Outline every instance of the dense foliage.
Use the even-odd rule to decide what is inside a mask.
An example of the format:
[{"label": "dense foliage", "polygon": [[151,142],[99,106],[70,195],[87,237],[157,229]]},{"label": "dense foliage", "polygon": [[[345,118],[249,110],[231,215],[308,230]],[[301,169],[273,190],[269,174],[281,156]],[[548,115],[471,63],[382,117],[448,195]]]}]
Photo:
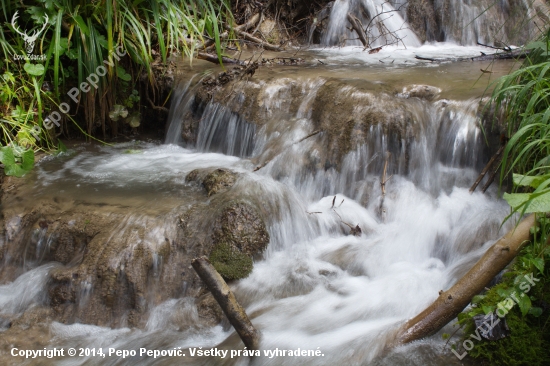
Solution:
[{"label": "dense foliage", "polygon": [[[471,339],[470,335],[476,332],[473,317],[493,313],[505,305],[513,305],[509,301],[511,294],[523,294],[505,317],[510,331],[509,335],[501,340],[474,342],[474,348],[468,352],[470,356],[488,361],[492,365],[550,365],[550,357],[547,351],[550,346],[550,239],[550,221],[547,215],[550,210],[550,30],[543,38],[526,46],[531,51],[521,68],[499,80],[492,95],[492,101],[497,108],[505,111],[509,140],[504,151],[501,175],[501,183],[508,175],[513,174],[513,192],[503,194],[511,208],[511,214],[536,213],[539,227],[533,229],[531,242],[525,247],[505,273],[500,283],[472,300],[472,306],[459,315],[459,323],[466,326],[463,340]],[[524,294],[519,288],[522,279],[532,274],[540,280],[529,292]]]},{"label": "dense foliage", "polygon": [[[198,40],[210,39],[220,56],[221,48],[219,23],[230,22],[232,16],[226,1],[204,0],[193,1],[175,0],[143,1],[86,0],[41,0],[31,1],[1,0],[3,20],[0,31],[0,144],[6,147],[0,155],[0,159],[6,167],[12,165],[12,157],[20,169],[29,169],[28,163],[23,167],[23,153],[27,150],[45,149],[50,151],[57,146],[56,135],[75,127],[87,136],[116,136],[124,122],[133,128],[139,126],[141,114],[140,97],[136,85],[142,75],[153,89],[156,83],[153,65],[166,62],[170,56],[191,56]],[[47,129],[53,125],[48,118],[54,111],[60,114],[59,127]],[[99,75],[91,80],[98,87],[80,88],[92,74]],[[33,34],[37,35],[34,45],[24,41]],[[72,98],[67,93],[76,87]]]}]

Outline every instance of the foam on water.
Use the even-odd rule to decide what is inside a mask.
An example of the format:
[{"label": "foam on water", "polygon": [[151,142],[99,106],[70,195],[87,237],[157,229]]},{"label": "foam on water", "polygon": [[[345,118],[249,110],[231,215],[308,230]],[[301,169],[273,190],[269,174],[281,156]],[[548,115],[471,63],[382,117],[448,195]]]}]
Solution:
[{"label": "foam on water", "polygon": [[[212,102],[199,127],[197,146],[186,148],[180,146],[130,143],[75,152],[37,165],[36,189],[61,185],[116,186],[116,193],[141,187],[175,185],[185,187],[185,175],[196,168],[225,167],[241,173],[232,190],[255,202],[270,214],[267,223],[271,241],[263,260],[257,262],[251,276],[231,285],[237,297],[245,307],[253,323],[262,333],[261,349],[322,349],[324,358],[256,359],[254,365],[360,365],[370,363],[448,365],[450,360],[433,361],[434,350],[442,345],[437,336],[417,345],[401,347],[379,360],[395,328],[430,304],[441,290],[448,289],[512,223],[499,227],[509,209],[494,190],[485,195],[467,191],[478,172],[481,143],[477,113],[478,100],[428,102],[420,99],[407,101],[415,117],[410,123],[413,132],[409,151],[403,151],[404,141],[388,135],[380,125],[372,125],[364,142],[343,156],[340,167],[306,168],[306,160],[319,153],[322,137],[317,135],[299,143],[294,143],[313,131],[312,102],[326,78],[289,79],[262,82],[259,92],[265,95],[262,107],[269,120],[262,126],[254,126]],[[206,328],[196,326],[198,315],[194,300],[185,297],[170,300],[149,309],[149,319],[144,329],[112,329],[80,324],[51,324],[52,346],[133,349],[162,349],[217,346],[238,349],[241,345],[231,328],[222,325]],[[27,272],[10,284],[0,286],[0,304],[5,312],[20,313],[43,297],[48,272],[52,264]],[[174,231],[172,223],[159,223],[181,204],[182,196],[170,196],[173,202],[163,201],[166,210],[152,219],[140,211],[122,221],[110,238],[132,241],[131,226],[146,226],[149,234],[143,238],[152,248]],[[56,364],[127,365],[169,364],[174,361],[137,357],[129,359],[65,359]],[[395,152],[390,161],[392,176],[382,193],[380,184],[385,152],[393,148]],[[294,115],[279,117],[290,112],[288,102],[290,86],[297,87],[305,94]],[[173,118],[182,120],[190,109],[190,97],[181,96],[176,99]],[[359,98],[371,98],[346,85],[340,92]],[[328,58],[367,57],[362,53],[350,56],[344,48]],[[259,158],[272,156],[261,170],[253,172]],[[248,364],[246,358],[237,361],[216,360],[215,364]],[[189,195],[184,197],[189,205],[207,198]],[[363,230],[360,236],[350,236],[350,228],[357,225]],[[203,365],[209,361],[186,359],[186,364]],[[405,49],[408,58],[424,47],[416,50]],[[174,328],[176,324],[189,324],[185,329]],[[408,350],[415,354],[409,358],[403,356]],[[87,189],[90,196],[103,194]]]}]

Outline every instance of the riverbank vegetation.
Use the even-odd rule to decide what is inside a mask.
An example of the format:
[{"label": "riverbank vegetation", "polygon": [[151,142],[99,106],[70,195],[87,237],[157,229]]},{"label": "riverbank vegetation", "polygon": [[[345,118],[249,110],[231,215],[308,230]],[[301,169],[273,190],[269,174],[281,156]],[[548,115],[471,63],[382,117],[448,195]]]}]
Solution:
[{"label": "riverbank vegetation", "polygon": [[[487,362],[492,365],[546,365],[550,363],[550,357],[547,351],[550,347],[550,221],[547,214],[550,209],[550,31],[543,37],[525,47],[532,50],[520,68],[499,80],[491,98],[496,107],[505,111],[507,132],[509,140],[504,151],[501,169],[501,184],[511,173],[513,177],[513,191],[503,195],[511,207],[512,214],[536,213],[539,226],[532,229],[532,239],[503,274],[500,282],[472,300],[472,307],[466,309],[459,317],[459,323],[465,327],[463,340],[471,339],[470,334],[482,333],[486,326],[475,323],[475,317],[497,314],[498,309],[508,309],[505,319],[508,329],[502,335],[502,339],[490,340],[483,336],[483,341],[474,343],[474,348],[468,352],[470,356]],[[526,293],[520,288],[522,279],[531,275],[540,280]],[[517,294],[515,304],[509,303],[510,295]]]},{"label": "riverbank vegetation", "polygon": [[[280,27],[273,24],[286,24],[294,29],[284,28],[286,40],[297,36],[305,37],[305,22],[295,25],[297,20],[312,14],[321,7],[310,2],[290,1],[286,3],[257,1],[203,0],[189,2],[184,0],[128,1],[39,0],[27,3],[14,0],[0,0],[2,6],[0,32],[0,121],[0,143],[2,147],[0,159],[7,168],[6,173],[20,175],[32,168],[29,160],[37,150],[51,152],[63,148],[56,138],[98,138],[104,140],[133,134],[145,120],[159,123],[148,123],[149,130],[162,131],[173,80],[171,60],[200,58],[222,63],[226,50],[237,51],[251,44],[262,49],[277,50],[284,42]],[[112,57],[117,49],[125,53],[124,57]],[[68,93],[74,88],[81,89],[78,95]],[[260,28],[265,21],[269,29],[262,32]],[[96,87],[82,89],[83,82]]]},{"label": "riverbank vegetation", "polygon": [[[232,15],[228,2],[209,0],[189,2],[180,0],[142,1],[122,1],[40,0],[28,5],[12,0],[1,0],[3,21],[0,27],[0,66],[2,82],[0,89],[0,144],[4,146],[0,158],[7,168],[5,173],[19,175],[29,168],[30,151],[58,149],[57,136],[70,137],[75,134],[104,139],[131,132],[139,126],[144,113],[154,110],[164,110],[171,85],[162,88],[162,80],[170,70],[167,63],[170,57],[191,57],[194,53],[194,43],[188,40],[212,40],[214,50],[219,55],[223,53],[218,24],[232,24]],[[91,85],[76,96],[67,93],[75,88],[79,89],[86,82]],[[125,57],[115,57],[115,50],[119,50]],[[58,111],[60,118],[47,118]],[[56,124],[56,128],[48,129],[52,122]]]}]

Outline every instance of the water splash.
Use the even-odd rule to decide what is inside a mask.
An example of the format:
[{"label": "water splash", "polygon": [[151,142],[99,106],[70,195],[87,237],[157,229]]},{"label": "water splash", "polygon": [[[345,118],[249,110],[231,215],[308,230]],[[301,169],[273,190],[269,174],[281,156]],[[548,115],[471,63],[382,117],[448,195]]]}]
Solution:
[{"label": "water splash", "polygon": [[421,43],[413,31],[410,30],[408,25],[399,12],[390,2],[383,0],[336,0],[332,8],[327,29],[322,38],[322,44],[326,46],[338,46],[361,45],[356,32],[349,29],[348,14],[356,16],[365,28],[369,44],[368,47],[371,48],[393,44],[398,44],[408,47],[416,47],[421,45]]}]

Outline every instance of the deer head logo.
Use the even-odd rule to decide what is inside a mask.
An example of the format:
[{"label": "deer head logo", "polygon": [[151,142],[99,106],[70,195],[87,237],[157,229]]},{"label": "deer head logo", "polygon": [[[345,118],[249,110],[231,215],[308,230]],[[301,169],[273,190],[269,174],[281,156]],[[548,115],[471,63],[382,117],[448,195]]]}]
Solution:
[{"label": "deer head logo", "polygon": [[47,26],[49,19],[46,13],[45,20],[42,28],[40,31],[34,30],[31,35],[27,35],[26,32],[21,32],[16,25],[16,21],[18,17],[18,11],[16,11],[12,19],[11,24],[15,31],[22,36],[25,43],[25,47],[28,54],[30,54],[34,51],[35,43],[40,34],[41,34]]}]

